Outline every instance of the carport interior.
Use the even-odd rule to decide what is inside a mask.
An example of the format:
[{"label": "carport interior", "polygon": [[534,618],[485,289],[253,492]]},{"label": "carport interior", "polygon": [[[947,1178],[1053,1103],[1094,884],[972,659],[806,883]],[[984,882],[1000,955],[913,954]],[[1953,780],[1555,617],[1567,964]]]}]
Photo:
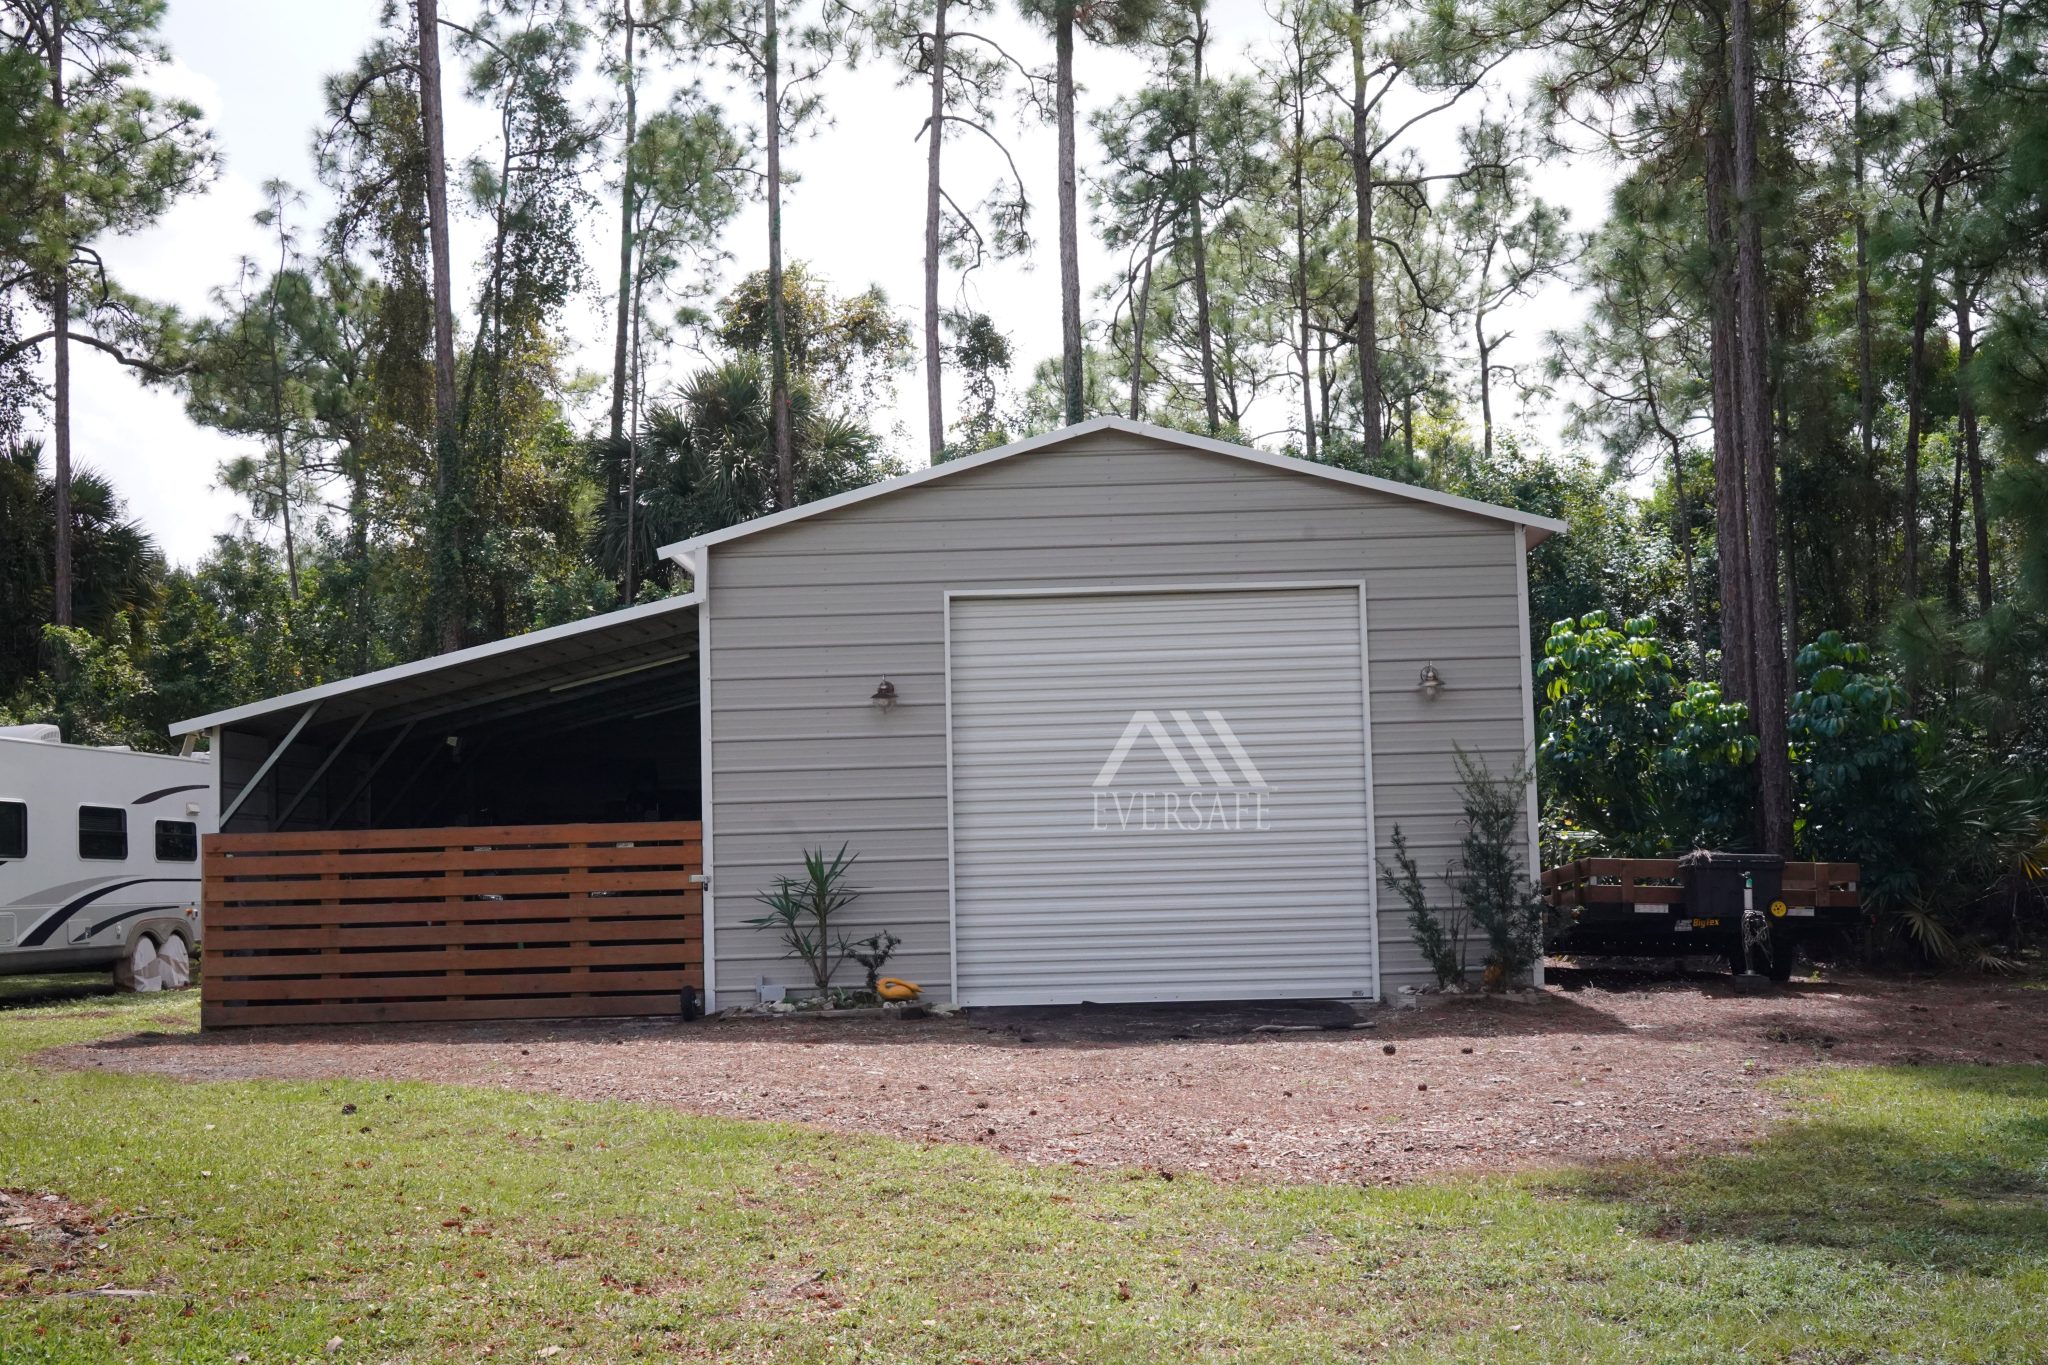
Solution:
[{"label": "carport interior", "polygon": [[695,604],[677,599],[365,676],[349,684],[282,699],[259,714],[224,720],[216,731],[224,831],[242,833],[701,819],[700,714]]}]

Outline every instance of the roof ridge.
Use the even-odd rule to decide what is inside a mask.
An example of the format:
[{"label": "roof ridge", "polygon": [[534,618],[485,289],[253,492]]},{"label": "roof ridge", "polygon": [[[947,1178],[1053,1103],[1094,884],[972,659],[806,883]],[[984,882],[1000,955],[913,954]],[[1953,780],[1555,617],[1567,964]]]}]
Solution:
[{"label": "roof ridge", "polygon": [[1531,544],[1568,529],[1563,521],[1436,490],[1266,451],[1241,443],[1180,431],[1112,414],[1100,416],[954,460],[926,466],[903,475],[662,546],[661,556],[688,562],[696,549],[745,537],[958,474],[1103,431],[1115,431],[1298,474],[1523,526]]}]

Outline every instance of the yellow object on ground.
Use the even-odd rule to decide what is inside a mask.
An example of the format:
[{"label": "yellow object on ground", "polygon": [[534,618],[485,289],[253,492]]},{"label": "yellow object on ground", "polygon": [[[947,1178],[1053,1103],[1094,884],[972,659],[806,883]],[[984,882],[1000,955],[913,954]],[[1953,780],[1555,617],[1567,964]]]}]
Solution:
[{"label": "yellow object on ground", "polygon": [[896,978],[878,978],[876,985],[876,992],[884,1001],[905,1001],[914,999],[921,995],[921,986]]}]

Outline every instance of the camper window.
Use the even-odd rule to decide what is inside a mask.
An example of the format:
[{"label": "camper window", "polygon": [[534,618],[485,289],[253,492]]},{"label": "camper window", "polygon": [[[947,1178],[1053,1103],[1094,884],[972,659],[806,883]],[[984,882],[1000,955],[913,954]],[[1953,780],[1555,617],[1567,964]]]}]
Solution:
[{"label": "camper window", "polygon": [[158,820],[155,824],[155,849],[157,861],[196,862],[198,855],[198,841],[197,828],[195,822]]},{"label": "camper window", "polygon": [[0,801],[0,859],[20,859],[27,857],[27,804],[17,801]]},{"label": "camper window", "polygon": [[91,860],[125,860],[128,853],[126,812],[119,808],[80,806],[79,811],[79,858]]}]

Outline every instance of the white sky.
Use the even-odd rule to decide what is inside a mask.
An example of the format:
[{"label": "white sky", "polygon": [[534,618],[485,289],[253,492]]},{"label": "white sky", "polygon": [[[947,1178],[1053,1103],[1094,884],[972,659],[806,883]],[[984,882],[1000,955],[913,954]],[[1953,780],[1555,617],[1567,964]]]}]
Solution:
[{"label": "white sky", "polygon": [[[264,181],[280,177],[307,191],[302,244],[313,248],[327,204],[313,173],[310,144],[322,113],[321,78],[351,62],[375,29],[381,0],[171,0],[163,31],[174,62],[154,83],[196,101],[206,113],[226,164],[210,190],[181,202],[152,230],[104,246],[116,273],[129,288],[197,314],[210,308],[210,291],[233,280],[240,257],[265,253],[264,232],[253,224]],[[901,87],[893,61],[870,56],[858,69],[832,72],[823,91],[832,122],[786,151],[785,255],[805,261],[842,293],[878,284],[920,335],[924,152],[913,140],[929,101],[926,89]],[[241,501],[217,486],[219,464],[240,451],[236,441],[193,424],[173,388],[148,389],[106,357],[74,347],[74,459],[108,473],[173,561],[190,565],[239,520]],[[1011,336],[1018,362],[1012,379],[1021,387],[1039,360],[1057,352],[1059,323],[1053,132],[1037,123],[1006,129],[1034,202],[1034,259],[985,267],[974,276],[969,299]],[[585,232],[595,290],[567,318],[577,365],[609,373],[609,302],[603,295],[618,253],[614,214],[607,210]],[[1583,159],[1541,169],[1536,192],[1570,209],[1574,229],[1592,228],[1605,211],[1613,168]],[[1504,319],[1518,334],[1502,352],[1507,363],[1534,359],[1543,331],[1570,325],[1580,310],[1569,290],[1554,286]],[[1077,60],[1083,117],[1143,79],[1137,57],[1084,47]],[[1273,40],[1258,0],[1217,0],[1212,11],[1216,51],[1242,66],[1247,46]],[[924,463],[921,373],[902,380],[894,412],[871,414],[911,465]],[[948,138],[949,187],[962,202],[978,202],[998,163],[969,133]],[[755,205],[728,230],[723,283],[765,262],[765,213]],[[482,108],[450,106],[448,152],[455,165],[494,138],[494,125]],[[981,27],[1034,65],[1050,61],[1050,42],[1006,13]],[[1428,125],[1413,142],[1426,162],[1441,168],[1455,155],[1456,122],[1479,105]],[[1548,441],[1556,431],[1555,406],[1527,411],[1497,392],[1498,420]],[[1116,264],[1095,245],[1083,222],[1083,293],[1113,280]],[[483,224],[473,219],[456,226],[457,271],[471,271],[484,246]],[[724,100],[733,122],[759,121],[746,91]],[[1531,58],[1502,91],[1519,100],[1536,63]],[[699,360],[679,350],[655,387]],[[464,279],[455,290],[459,328],[475,289]],[[460,87],[461,65],[444,46],[451,100]],[[444,12],[466,21],[469,0],[448,0]],[[1097,151],[1083,124],[1084,176]],[[706,89],[725,89],[723,77],[707,73]],[[1090,316],[1107,312],[1091,297]],[[957,297],[949,278],[941,297]]]}]

